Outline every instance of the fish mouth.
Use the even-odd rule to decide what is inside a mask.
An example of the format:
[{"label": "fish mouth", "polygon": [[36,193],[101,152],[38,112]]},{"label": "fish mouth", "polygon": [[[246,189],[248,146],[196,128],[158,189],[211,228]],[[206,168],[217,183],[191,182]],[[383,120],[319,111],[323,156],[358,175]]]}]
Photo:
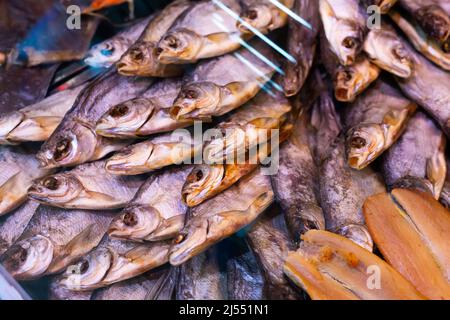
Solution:
[{"label": "fish mouth", "polygon": [[237,22],[237,26],[240,32],[246,34],[253,33],[250,29],[246,27],[246,22],[252,27],[260,31],[264,32],[268,32],[272,23],[272,16],[271,11],[269,7],[264,5],[258,6],[253,6],[249,8],[242,14],[241,13],[241,18],[245,23],[239,21]]},{"label": "fish mouth", "polygon": [[169,261],[171,265],[176,266],[180,265],[203,251],[203,249],[207,247],[207,238],[209,226],[209,223],[206,218],[201,224],[194,229],[194,231],[187,233],[181,231],[175,239],[174,244],[170,250],[169,257]]},{"label": "fish mouth", "polygon": [[134,205],[136,206],[131,206],[125,209],[121,215],[114,219],[109,228],[108,231],[109,236],[113,238],[124,239],[130,239],[140,241],[144,240],[155,231],[162,222],[162,218],[158,210],[154,207],[141,205]]},{"label": "fish mouth", "polygon": [[1,262],[9,273],[17,280],[30,280],[42,276],[49,267],[53,258],[54,247],[52,242],[47,238],[41,235],[37,235],[33,237],[19,242],[13,245],[3,256]]},{"label": "fish mouth", "polygon": [[123,137],[124,138],[137,137],[137,132],[152,116],[156,106],[151,105],[147,99],[134,99],[127,103],[117,105],[113,107],[103,115],[97,123],[95,129],[98,134],[106,137],[119,138]]},{"label": "fish mouth", "polygon": [[105,166],[106,170],[112,174],[119,175],[132,175],[145,173],[149,171],[147,167],[147,163],[151,157],[153,153],[154,149],[154,145],[145,142],[143,143],[134,145],[127,147],[114,155],[107,161]]},{"label": "fish mouth", "polygon": [[87,259],[83,259],[76,264],[67,267],[65,272],[62,277],[58,282],[59,285],[73,291],[80,291],[91,290],[101,286],[102,281],[111,267],[113,259],[113,254],[107,249],[102,249],[94,252],[88,255]]},{"label": "fish mouth", "polygon": [[362,170],[375,160],[384,149],[385,143],[385,137],[382,128],[378,125],[370,125],[351,129],[347,132],[346,144],[346,152],[349,166],[354,169],[358,170]]},{"label": "fish mouth", "polygon": [[200,165],[195,167],[188,176],[184,185],[182,189],[182,196],[183,200],[189,207],[193,207],[201,203],[205,200],[218,188],[219,188],[224,178],[225,173],[225,169],[223,165]]}]

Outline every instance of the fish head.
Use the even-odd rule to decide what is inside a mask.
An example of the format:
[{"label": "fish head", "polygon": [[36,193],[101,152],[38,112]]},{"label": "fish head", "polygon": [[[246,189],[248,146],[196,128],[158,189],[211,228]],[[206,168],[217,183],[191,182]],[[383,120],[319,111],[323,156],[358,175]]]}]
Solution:
[{"label": "fish head", "polygon": [[7,113],[0,115],[0,142],[2,143],[6,143],[8,138],[8,134],[14,129],[22,122],[24,117],[22,113],[20,112],[9,112],[11,113]]},{"label": "fish head", "polygon": [[89,161],[95,151],[97,144],[97,136],[95,132],[89,128],[79,123],[72,123],[70,127],[55,133],[44,144],[36,155],[42,167],[48,169],[52,168],[72,166]]},{"label": "fish head", "polygon": [[178,96],[169,111],[172,118],[179,120],[184,119],[201,119],[210,117],[213,112],[220,106],[221,98],[221,88],[212,82],[196,82],[187,85],[182,88]]},{"label": "fish head", "polygon": [[148,171],[146,168],[147,162],[150,158],[153,152],[153,144],[148,143],[144,142],[145,143],[137,143],[137,144],[128,146],[123,149],[115,154],[109,159],[107,161],[105,166],[107,171],[113,174],[120,175],[127,175],[140,174]]},{"label": "fish head", "polygon": [[156,49],[156,54],[157,58],[161,63],[166,64],[185,62],[188,63],[196,61],[197,55],[203,44],[203,38],[196,33],[188,29],[181,28],[166,34],[159,42]]},{"label": "fish head", "polygon": [[158,63],[156,59],[155,52],[155,45],[153,42],[145,41],[138,41],[129,48],[129,49],[121,58],[117,63],[117,69],[120,74],[127,76],[141,75],[145,75],[152,74],[152,71],[154,71],[155,67]]},{"label": "fish head", "polygon": [[16,243],[2,256],[1,263],[12,276],[17,279],[20,280],[34,279],[43,275],[50,265],[53,259],[54,247],[52,243],[47,237],[41,235],[37,235],[30,238],[22,240]]},{"label": "fish head", "polygon": [[61,286],[71,290],[88,290],[96,287],[106,275],[112,264],[113,260],[113,256],[109,250],[105,248],[103,249],[95,250],[89,254],[84,258],[75,264],[68,266],[66,270],[62,275],[58,282]]},{"label": "fish head", "polygon": [[414,16],[427,34],[441,42],[448,40],[450,37],[450,17],[440,6],[436,5],[430,5],[428,6],[424,5],[418,10],[416,12]]},{"label": "fish head", "polygon": [[151,100],[143,98],[136,98],[111,107],[98,121],[96,125],[96,132],[103,136],[110,137],[135,137],[137,132],[146,122],[148,120],[155,109],[155,106]]},{"label": "fish head", "polygon": [[353,128],[348,131],[346,137],[346,152],[349,166],[355,169],[361,170],[371,163],[385,149],[385,135],[383,130],[378,124],[364,124]]},{"label": "fish head", "polygon": [[257,5],[251,6],[241,14],[240,18],[244,21],[243,22],[239,21],[237,22],[237,26],[242,33],[251,33],[251,29],[247,28],[245,23],[247,23],[252,27],[264,33],[266,33],[270,31],[273,21],[274,17],[273,16],[274,13],[270,6],[263,4],[259,4]]},{"label": "fish head", "polygon": [[224,178],[225,169],[223,165],[208,165],[205,164],[201,165],[197,165],[188,176],[182,190],[182,196],[185,203],[190,207],[198,205],[208,198],[221,184]]},{"label": "fish head", "polygon": [[108,231],[109,236],[113,238],[118,238],[143,240],[154,231],[155,231],[162,221],[161,216],[158,210],[151,206],[137,204],[135,205],[131,205],[124,209],[122,213],[113,220]]},{"label": "fish head", "polygon": [[342,20],[337,24],[333,34],[333,37],[329,39],[330,44],[339,59],[341,64],[345,66],[352,65],[356,60],[356,58],[360,51],[362,47],[364,37],[364,33],[360,28],[350,21]]},{"label": "fish head", "polygon": [[40,179],[36,180],[28,190],[28,196],[37,201],[56,205],[61,205],[69,202],[77,198],[84,188],[80,181],[73,175],[69,173],[62,173],[53,175]]},{"label": "fish head", "polygon": [[365,80],[365,76],[357,72],[354,68],[348,67],[342,67],[337,70],[335,81],[335,95],[337,100],[342,101],[353,101],[359,91],[364,84]]},{"label": "fish head", "polygon": [[119,39],[108,40],[98,44],[92,47],[88,52],[84,62],[88,65],[95,68],[109,67],[113,65],[117,61],[118,61],[129,45],[129,42],[122,38]]},{"label": "fish head", "polygon": [[179,233],[174,240],[173,244],[170,250],[169,259],[170,264],[174,266],[180,265],[205,250],[210,245],[208,239],[208,227],[209,223],[207,219],[198,219],[194,221],[192,219],[191,223],[181,231]]}]

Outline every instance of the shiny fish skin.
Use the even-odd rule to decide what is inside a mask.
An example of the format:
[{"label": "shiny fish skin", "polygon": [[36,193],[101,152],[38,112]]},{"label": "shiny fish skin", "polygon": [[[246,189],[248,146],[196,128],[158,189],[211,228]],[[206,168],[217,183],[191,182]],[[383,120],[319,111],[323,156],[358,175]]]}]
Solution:
[{"label": "shiny fish skin", "polygon": [[23,204],[19,207],[13,211],[7,216],[0,218],[0,256],[19,238],[25,229],[38,207],[39,203],[29,200]]},{"label": "shiny fish skin", "polygon": [[119,73],[126,76],[161,77],[169,77],[182,75],[183,71],[179,66],[173,65],[165,65],[160,63],[157,58],[156,51],[156,46],[158,42],[180,15],[190,7],[194,2],[186,0],[177,0],[169,4],[152,19],[138,39],[125,53],[117,63],[117,68]]},{"label": "shiny fish skin", "polygon": [[[195,63],[200,59],[216,57],[238,49],[240,46],[240,39],[241,33],[236,25],[236,20],[218,5],[212,1],[197,1],[179,17],[164,35],[158,43],[156,48],[158,62],[165,64],[178,64]],[[241,2],[238,0],[221,0],[220,3],[239,15],[242,11]]]},{"label": "shiny fish skin", "polygon": [[400,4],[409,11],[411,15],[415,18],[427,34],[434,38],[439,42],[444,43],[449,40],[450,34],[450,5],[447,0],[399,0]]},{"label": "shiny fish skin", "polygon": [[[244,104],[256,95],[264,84],[271,78],[275,71],[272,67],[268,65],[258,58],[248,50],[244,48],[236,52],[225,55],[212,59],[200,62],[191,73],[186,76],[183,86],[170,111],[171,116],[178,120],[183,119],[200,120],[207,121],[214,117],[223,115]],[[269,60],[276,64],[277,62],[275,53],[266,45],[261,41],[257,40],[249,43],[252,47]],[[246,64],[250,63],[251,67]]]},{"label": "shiny fish skin", "polygon": [[366,26],[366,18],[358,0],[319,0],[319,9],[326,36],[334,53],[339,59],[340,63],[345,66],[353,64],[362,47]]},{"label": "shiny fish skin", "polygon": [[227,299],[227,292],[226,275],[220,270],[218,245],[210,248],[182,264],[179,268],[180,270],[180,274],[177,282],[176,297],[177,300],[220,300]]},{"label": "shiny fish skin", "polygon": [[346,113],[346,153],[349,166],[355,169],[360,170],[366,167],[392,146],[403,133],[411,117],[417,109],[417,105],[404,97],[399,91],[385,81],[378,80],[366,93],[359,97],[350,107]]},{"label": "shiny fish skin", "polygon": [[403,187],[416,188],[430,192],[438,199],[445,182],[447,169],[445,157],[446,139],[444,135],[430,118],[422,112],[418,112],[410,121],[403,136],[387,151],[383,160],[383,172],[386,183],[390,188],[397,187]]},{"label": "shiny fish skin", "polygon": [[133,198],[119,215],[114,219],[109,228],[108,233],[111,238],[126,239],[133,241],[158,241],[172,238],[177,235],[184,225],[185,215],[187,211],[187,207],[184,203],[181,196],[181,190],[185,179],[192,169],[191,165],[182,167],[172,168],[153,173],[141,187]]},{"label": "shiny fish skin", "polygon": [[[426,298],[417,291],[411,283],[406,280],[403,276],[383,260],[377,256],[355,244],[342,236],[325,231],[311,230],[302,237],[302,242],[297,252],[290,252],[284,267],[284,271],[291,280],[306,291],[313,300],[425,300]],[[373,283],[367,270],[377,267],[379,278],[379,288],[375,289],[368,285]]]},{"label": "shiny fish skin", "polygon": [[219,195],[196,207],[190,210],[190,214],[185,226],[180,232],[173,246],[170,251],[170,256],[169,260],[172,265],[179,265],[185,262],[221,240],[235,233],[256,219],[273,201],[274,197],[269,178],[263,175],[259,169],[251,174],[245,177],[232,187],[225,191]]},{"label": "shiny fish skin", "polygon": [[74,209],[80,209],[101,210],[122,208],[132,199],[140,187],[145,181],[145,177],[140,176],[132,177],[125,177],[109,174],[105,167],[105,161],[97,161],[95,162],[83,164],[71,170],[49,176],[35,181],[28,191],[28,196],[33,199],[47,205],[63,208]]},{"label": "shiny fish skin", "polygon": [[425,58],[404,42],[410,57],[413,62],[413,71],[411,77],[404,79],[397,78],[398,83],[405,95],[414,101],[419,105],[438,122],[444,132],[450,138],[450,108],[447,107],[450,105],[450,73],[443,70],[436,66]]},{"label": "shiny fish skin", "polygon": [[121,31],[112,37],[100,43],[93,46],[88,52],[84,60],[85,63],[90,66],[96,68],[106,68],[110,67],[119,60],[124,53],[137,41],[139,37],[152,19],[154,19],[155,15],[151,15],[135,23]]},{"label": "shiny fish skin", "polygon": [[448,44],[441,45],[425,34],[421,28],[415,23],[409,21],[398,12],[396,11],[391,11],[389,15],[396,24],[403,32],[407,37],[410,42],[415,48],[418,51],[444,70],[450,71],[450,43]]},{"label": "shiny fish skin", "polygon": [[311,69],[316,51],[317,42],[317,38],[320,28],[320,19],[318,9],[318,0],[296,0],[292,11],[297,14],[310,23],[312,29],[307,28],[294,19],[289,18],[287,52],[296,59],[296,63],[286,61],[283,68],[285,73],[282,84],[286,96],[295,96],[303,86]]},{"label": "shiny fish skin", "polygon": [[44,169],[39,167],[39,163],[35,158],[34,153],[19,147],[0,146],[0,216],[6,214],[19,206],[26,201],[26,194],[27,190],[31,185],[34,179],[43,177],[52,172],[51,170]]},{"label": "shiny fish skin", "polygon": [[117,175],[136,175],[153,171],[174,164],[190,163],[192,157],[202,150],[202,144],[195,141],[193,135],[187,131],[183,131],[178,134],[170,133],[164,134],[140,143],[128,146],[112,156],[111,158],[106,161],[106,169],[109,173]]},{"label": "shiny fish skin", "polygon": [[157,242],[145,244],[137,244],[125,241],[111,239],[105,236],[99,245],[93,250],[84,256],[77,262],[67,267],[65,271],[58,280],[59,285],[68,289],[75,291],[88,291],[104,287],[115,283],[133,278],[145,273],[166,263],[168,259],[168,252],[170,244],[166,242]]},{"label": "shiny fish skin", "polygon": [[364,50],[371,62],[375,64],[382,69],[402,78],[409,78],[413,71],[413,63],[411,58],[408,53],[408,49],[406,48],[403,40],[393,27],[392,25],[382,22],[381,27],[379,28],[374,28],[370,30],[364,43]]},{"label": "shiny fish skin", "polygon": [[147,90],[153,81],[151,78],[145,78],[125,77],[118,75],[114,69],[111,69],[102,76],[97,79],[81,92],[72,108],[65,116],[61,123],[50,137],[43,145],[37,155],[42,166],[48,168],[72,166],[86,162],[100,159],[110,152],[120,149],[131,142],[128,141],[119,141],[98,136],[95,132],[95,125],[98,120],[106,111],[111,106],[138,96]]},{"label": "shiny fish skin", "polygon": [[285,225],[283,225],[283,216],[279,214],[277,207],[269,209],[267,213],[252,226],[247,236],[248,241],[258,261],[263,273],[265,281],[264,286],[264,292],[267,299],[282,300],[297,300],[303,297],[288,281],[283,272],[283,264],[290,250],[294,249],[295,245],[290,239]]},{"label": "shiny fish skin", "polygon": [[0,260],[4,267],[18,280],[33,280],[48,274],[58,273],[75,260],[92,250],[100,241],[107,230],[109,224],[113,217],[113,212],[107,212],[58,209],[41,205],[16,243],[7,250]]},{"label": "shiny fish skin", "polygon": [[28,141],[46,141],[59,124],[66,113],[73,105],[78,95],[87,85],[82,85],[75,88],[62,91],[50,96],[39,102],[16,111],[4,114],[0,116],[0,144],[16,144]]},{"label": "shiny fish skin", "polygon": [[178,273],[177,269],[173,267],[163,266],[135,278],[114,284],[108,287],[99,289],[95,291],[92,297],[92,300],[171,300],[175,287]]},{"label": "shiny fish skin", "polygon": [[352,240],[356,243],[370,251],[372,250],[373,242],[365,224],[361,209],[366,198],[371,195],[386,191],[384,185],[377,173],[369,167],[359,171],[350,168],[347,163],[345,153],[345,143],[344,138],[341,134],[330,147],[328,155],[323,162],[319,176],[320,180],[321,204],[323,210],[325,214],[326,230],[340,234]]},{"label": "shiny fish skin", "polygon": [[142,137],[186,127],[192,124],[192,121],[175,120],[170,117],[169,110],[178,94],[182,84],[182,78],[171,78],[162,80],[154,84],[144,93],[139,97],[111,107],[98,121],[96,125],[96,132],[104,137],[122,138],[126,139]]},{"label": "shiny fish skin", "polygon": [[[229,300],[261,300],[265,299],[264,292],[264,278],[254,254],[244,240],[236,237],[230,239],[223,244],[225,250],[230,250],[231,252],[226,262],[228,297]],[[221,251],[221,243],[218,246]],[[226,247],[228,245],[231,247]]]},{"label": "shiny fish skin", "polygon": [[278,202],[284,213],[289,230],[293,238],[298,242],[301,234],[311,229],[325,229],[325,223],[324,216],[319,204],[318,193],[318,168],[313,158],[309,145],[308,135],[312,133],[308,131],[308,110],[303,110],[296,122],[293,133],[286,143],[280,147],[279,156],[279,171],[276,175],[271,176],[272,185]]},{"label": "shiny fish skin", "polygon": [[[244,0],[244,9],[240,16],[241,19],[252,27],[264,34],[266,34],[274,30],[284,27],[288,22],[288,15],[268,0]],[[292,9],[296,0],[281,0],[277,3],[285,8]],[[242,33],[253,33],[241,21],[237,21],[237,26]]]}]

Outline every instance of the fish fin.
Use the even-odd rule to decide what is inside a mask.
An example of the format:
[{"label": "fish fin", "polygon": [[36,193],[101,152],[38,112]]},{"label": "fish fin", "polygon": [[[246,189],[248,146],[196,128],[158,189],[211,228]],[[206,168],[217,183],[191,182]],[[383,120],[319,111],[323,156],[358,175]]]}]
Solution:
[{"label": "fish fin", "polygon": [[86,194],[91,200],[93,199],[99,202],[104,202],[108,203],[112,202],[116,202],[117,199],[114,197],[113,196],[98,192],[87,190],[86,189]]},{"label": "fish fin", "polygon": [[24,120],[22,123],[8,134],[7,139],[18,140],[29,137],[34,139],[33,141],[37,139],[47,139],[50,134],[51,134],[61,121],[61,117],[51,116],[41,116],[39,117],[35,117]]},{"label": "fish fin", "polygon": [[206,36],[206,39],[211,42],[220,44],[226,41],[230,40],[230,34],[226,32],[216,32],[218,33],[213,33]]},{"label": "fish fin", "polygon": [[426,171],[427,179],[432,183],[433,189],[433,194],[435,199],[439,199],[440,195],[446,179],[447,168],[446,164],[445,151],[446,140],[442,137],[441,144],[438,149],[433,155],[433,156],[427,159],[426,167]]},{"label": "fish fin", "polygon": [[58,258],[53,261],[51,265],[48,269],[48,273],[54,273],[59,271],[66,267],[69,263],[87,253],[95,247],[96,247],[102,238],[97,231],[96,224],[91,224],[83,230],[68,242],[66,245],[58,246],[56,250],[58,254],[55,254]]},{"label": "fish fin", "polygon": [[418,107],[414,104],[411,104],[411,107],[407,108],[400,111],[396,110],[391,110],[384,116],[383,121],[383,126],[387,132],[385,132],[385,137],[388,145],[392,145],[403,132],[406,126],[407,121],[416,109]]}]

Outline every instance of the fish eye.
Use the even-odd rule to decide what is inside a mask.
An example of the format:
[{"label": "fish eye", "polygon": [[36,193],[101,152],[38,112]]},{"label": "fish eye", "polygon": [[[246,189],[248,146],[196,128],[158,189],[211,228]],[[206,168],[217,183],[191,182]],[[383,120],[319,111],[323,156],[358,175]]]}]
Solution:
[{"label": "fish eye", "polygon": [[187,90],[183,91],[183,97],[190,99],[194,99],[198,98],[198,93],[194,90]]},{"label": "fish eye", "polygon": [[137,61],[141,61],[144,60],[144,53],[139,49],[141,48],[135,48],[131,50],[130,54],[132,59]]},{"label": "fish eye", "polygon": [[89,269],[89,264],[88,260],[83,260],[80,265],[79,271],[82,275],[83,274]]},{"label": "fish eye", "polygon": [[126,212],[128,213],[125,213],[122,219],[123,223],[127,226],[131,226],[129,227],[135,226],[138,222],[138,220],[135,214],[130,212]]},{"label": "fish eye", "polygon": [[101,50],[101,54],[103,54],[105,56],[110,56],[114,53],[115,49],[110,43],[107,43],[105,46],[105,48]]},{"label": "fish eye", "polygon": [[203,172],[200,170],[199,169],[196,173],[197,182],[198,181],[200,181],[203,177]]},{"label": "fish eye", "polygon": [[48,189],[51,190],[56,190],[58,188],[59,184],[58,180],[56,178],[52,177],[47,177],[43,182],[43,186]]},{"label": "fish eye", "polygon": [[442,46],[442,50],[446,53],[450,53],[450,41],[445,42]]},{"label": "fish eye", "polygon": [[350,49],[354,49],[357,45],[357,40],[355,38],[351,37],[347,37],[343,40],[342,44],[345,48]]},{"label": "fish eye", "polygon": [[175,239],[174,238],[174,243],[177,244],[179,244],[185,240],[186,236],[183,234],[179,233]]},{"label": "fish eye", "polygon": [[157,47],[156,49],[155,47],[155,55],[158,56],[162,54],[163,50],[161,47]]},{"label": "fish eye", "polygon": [[404,47],[400,45],[395,48],[394,48],[393,52],[395,56],[399,59],[403,61],[407,59],[407,52]]},{"label": "fish eye", "polygon": [[344,80],[348,82],[348,81],[352,80],[353,76],[353,73],[349,70],[345,70],[341,72],[341,76],[342,75]]},{"label": "fish eye", "polygon": [[129,110],[128,106],[124,105],[119,105],[114,107],[110,110],[109,115],[115,118],[121,117],[125,115],[129,112]]},{"label": "fish eye", "polygon": [[169,35],[165,38],[165,42],[167,42],[167,44],[170,48],[174,49],[178,48],[180,44],[177,38]]},{"label": "fish eye", "polygon": [[57,161],[62,160],[67,154],[70,150],[70,148],[71,144],[69,139],[62,139],[57,143],[54,154],[54,159]]},{"label": "fish eye", "polygon": [[258,15],[257,11],[255,10],[250,10],[246,13],[246,17],[247,17],[252,20],[253,20],[257,19]]},{"label": "fish eye", "polygon": [[363,138],[359,137],[355,137],[351,140],[350,144],[352,148],[360,149],[366,146],[367,145],[367,141]]}]

